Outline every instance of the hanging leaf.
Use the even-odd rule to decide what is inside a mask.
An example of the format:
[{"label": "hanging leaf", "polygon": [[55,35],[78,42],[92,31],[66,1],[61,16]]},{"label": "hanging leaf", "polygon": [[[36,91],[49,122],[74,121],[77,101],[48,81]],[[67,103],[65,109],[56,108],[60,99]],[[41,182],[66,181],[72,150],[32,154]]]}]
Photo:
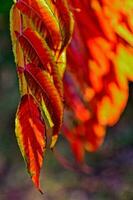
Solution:
[{"label": "hanging leaf", "polygon": [[[62,125],[63,115],[63,102],[64,98],[63,89],[63,77],[66,65],[66,50],[65,48],[70,40],[72,32],[72,17],[70,13],[66,2],[62,1],[59,9],[53,4],[52,0],[14,0],[14,4],[11,10],[10,17],[10,26],[13,50],[17,67],[21,97],[21,101],[16,116],[16,133],[18,142],[29,172],[36,187],[40,190],[39,178],[40,170],[42,166],[44,149],[46,148],[46,137],[47,139],[47,147],[53,148],[56,142]],[[46,134],[45,131],[45,123],[46,125]]]},{"label": "hanging leaf", "polygon": [[62,43],[60,51],[61,54],[62,52],[67,45],[68,45],[71,38],[74,26],[74,22],[73,19],[72,14],[69,9],[68,6],[68,4],[66,0],[55,0],[55,1],[53,0],[53,2],[57,10],[58,18],[59,18],[59,22],[62,38]]},{"label": "hanging leaf", "polygon": [[53,77],[54,83],[61,97],[63,98],[63,90],[62,81],[59,72],[59,68],[58,68],[56,63],[55,63],[53,55],[51,53],[49,48],[46,43],[43,39],[37,32],[33,31],[29,28],[27,28],[20,36],[16,31],[16,34],[23,50],[25,55],[29,61],[42,68],[46,69],[49,73],[53,75]]},{"label": "hanging leaf", "polygon": [[[16,65],[19,66],[24,66],[24,58],[23,51],[20,45],[20,43],[19,43],[16,35],[15,32],[21,32],[22,24],[20,11],[17,9],[16,5],[13,5],[10,11],[10,30],[12,42],[13,51],[15,59]],[[23,73],[18,72],[19,82],[19,89],[22,96],[27,93],[27,84],[25,80],[25,76],[24,78]]]},{"label": "hanging leaf", "polygon": [[21,101],[18,108],[16,116],[16,124],[15,122],[16,127],[15,130],[18,143],[22,154],[26,163],[28,171],[31,177],[33,182],[38,189],[40,190],[39,177],[40,173],[40,169],[42,165],[43,161],[43,155],[45,150],[46,144],[45,127],[44,122],[41,116],[41,113],[38,106],[35,101],[32,95],[28,94],[25,94],[21,99]]},{"label": "hanging leaf", "polygon": [[28,27],[25,31],[20,34],[17,32],[16,31],[16,35],[20,43],[25,55],[25,58],[26,56],[28,61],[29,59],[29,62],[32,62],[38,66],[43,68],[50,72],[51,70],[48,65],[50,55],[49,57],[49,55],[47,46],[45,42],[46,41],[43,41],[41,37],[37,32],[33,31],[29,28]]},{"label": "hanging leaf", "polygon": [[51,10],[51,8],[50,8],[45,0],[33,0],[35,1],[27,0],[21,0],[17,1],[16,5],[21,12],[31,19],[34,25],[36,30],[43,36],[44,36],[46,35],[46,39],[49,46],[53,49],[58,48],[60,44],[61,40],[58,21],[55,17],[53,12]]},{"label": "hanging leaf", "polygon": [[13,5],[10,11],[10,31],[12,42],[13,51],[15,59],[16,64],[20,66],[21,66],[25,65],[23,63],[23,58],[22,49],[19,48],[19,44],[17,42],[17,38],[15,32],[15,31],[20,32],[21,23],[21,19],[19,10],[16,7],[16,5]]},{"label": "hanging leaf", "polygon": [[[34,95],[41,105],[42,107],[42,99],[44,103],[45,103],[54,125],[53,130],[53,140],[58,136],[62,123],[63,112],[63,108],[61,100],[57,90],[52,81],[49,75],[46,71],[40,69],[32,64],[28,64],[30,65],[27,65],[24,72],[29,86],[32,93]],[[53,141],[52,144],[53,143],[51,147],[52,147],[55,145]]]}]

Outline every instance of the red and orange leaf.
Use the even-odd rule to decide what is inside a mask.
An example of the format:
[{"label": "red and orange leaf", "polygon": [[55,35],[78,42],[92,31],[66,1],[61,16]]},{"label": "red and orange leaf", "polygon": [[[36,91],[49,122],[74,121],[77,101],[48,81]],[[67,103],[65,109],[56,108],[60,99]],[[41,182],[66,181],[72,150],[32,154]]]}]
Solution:
[{"label": "red and orange leaf", "polygon": [[68,45],[72,35],[74,26],[74,21],[72,15],[72,14],[69,9],[68,4],[66,0],[55,0],[57,1],[52,0],[57,10],[58,18],[59,18],[59,22],[62,38],[62,43],[60,51],[61,54],[62,52],[67,45]]},{"label": "red and orange leaf", "polygon": [[[20,90],[22,98],[17,111],[16,118],[16,135],[20,149],[25,161],[32,180],[37,188],[41,191],[40,188],[39,176],[43,161],[43,156],[46,146],[46,137],[47,139],[47,146],[49,146],[48,141],[50,138],[50,147],[53,148],[57,140],[60,129],[62,125],[63,115],[63,85],[62,81],[66,62],[66,49],[64,49],[67,45],[71,37],[72,31],[72,17],[66,2],[62,1],[59,9],[53,4],[52,0],[14,0],[14,5],[11,11],[10,19],[11,34],[13,47],[19,80]],[[47,127],[47,131],[45,134],[45,121]],[[50,126],[47,126],[48,121]],[[47,118],[47,121],[43,120]]]},{"label": "red and orange leaf", "polygon": [[49,57],[48,49],[45,42],[42,38],[37,32],[32,30],[29,28],[28,27],[25,31],[20,34],[17,31],[16,34],[18,39],[21,45],[25,55],[27,57],[27,61],[29,59],[30,62],[32,62],[37,65],[44,68],[45,69],[50,72],[52,70],[50,69],[49,69],[48,65],[49,59],[48,61]]},{"label": "red and orange leaf", "polygon": [[60,45],[61,39],[61,37],[59,29],[59,24],[57,20],[47,2],[48,1],[40,0],[33,0],[35,1],[27,0],[18,0],[16,4],[19,10],[24,14],[31,19],[34,25],[36,30],[43,36],[47,35],[46,36],[46,40],[49,46],[53,48],[55,47],[56,48]]},{"label": "red and orange leaf", "polygon": [[54,146],[56,141],[62,124],[63,112],[63,107],[61,99],[58,92],[51,79],[49,75],[46,71],[42,70],[38,67],[37,67],[32,64],[28,64],[30,65],[27,65],[24,72],[30,89],[32,93],[36,98],[41,105],[43,109],[42,103],[42,99],[43,100],[50,114],[54,125],[53,130],[52,144],[51,147],[53,147]]},{"label": "red and orange leaf", "polygon": [[32,30],[29,28],[28,28],[20,35],[17,33],[16,32],[19,41],[21,45],[25,55],[27,57],[27,61],[28,60],[36,65],[45,69],[50,73],[52,73],[53,77],[54,83],[61,97],[63,98],[63,87],[61,78],[59,72],[59,67],[58,69],[56,62],[55,64],[54,58],[49,48],[46,43],[43,39],[37,32]]},{"label": "red and orange leaf", "polygon": [[43,156],[45,149],[46,144],[45,127],[44,122],[41,116],[41,113],[38,106],[35,101],[32,95],[28,94],[25,94],[21,99],[21,101],[18,108],[16,116],[16,130],[15,128],[16,135],[20,149],[26,163],[28,171],[31,177],[33,182],[38,189],[40,190],[40,185],[39,180],[40,170],[42,166],[43,162]]}]

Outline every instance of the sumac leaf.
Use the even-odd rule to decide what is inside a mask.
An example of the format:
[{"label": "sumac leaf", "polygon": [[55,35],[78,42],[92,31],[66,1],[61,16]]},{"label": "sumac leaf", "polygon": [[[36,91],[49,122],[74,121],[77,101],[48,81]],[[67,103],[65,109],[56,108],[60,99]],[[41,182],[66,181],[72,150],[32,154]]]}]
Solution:
[{"label": "sumac leaf", "polygon": [[47,47],[44,40],[42,40],[41,36],[35,31],[34,31],[29,28],[28,27],[25,31],[20,34],[17,31],[16,34],[18,39],[21,45],[25,55],[29,61],[29,62],[33,62],[35,64],[41,67],[42,67],[50,72],[51,71],[48,66],[49,59],[49,55],[48,52]]},{"label": "sumac leaf", "polygon": [[[10,11],[10,30],[12,42],[12,46],[15,59],[15,62],[17,66],[23,66],[24,68],[24,56],[23,51],[15,33],[16,31],[18,34],[21,30],[22,24],[20,11],[17,9],[16,5],[13,5]],[[19,87],[21,95],[23,95],[27,93],[27,84],[25,80],[25,76],[24,78],[23,73],[18,73],[19,81]]]},{"label": "sumac leaf", "polygon": [[54,57],[50,51],[50,50],[46,43],[43,39],[37,32],[32,30],[29,28],[27,28],[20,36],[17,32],[16,34],[21,45],[25,55],[29,61],[30,61],[36,65],[45,69],[51,74],[53,75],[53,77],[54,83],[61,97],[62,99],[63,97],[63,87],[61,78],[59,73],[59,69],[55,61],[54,62]]},{"label": "sumac leaf", "polygon": [[37,104],[34,99],[30,94],[25,94],[21,99],[21,101],[18,108],[16,116],[16,128],[15,130],[18,143],[22,154],[26,163],[28,171],[31,177],[33,182],[38,189],[40,190],[39,177],[40,173],[40,169],[42,165],[43,161],[43,155],[45,150],[46,142],[45,131],[45,127],[44,122],[41,116],[41,113]]},{"label": "sumac leaf", "polygon": [[52,0],[57,10],[58,18],[59,18],[59,22],[62,38],[62,43],[60,51],[60,54],[68,44],[71,38],[74,26],[74,21],[72,15],[72,14],[69,9],[68,4],[66,0],[55,0],[57,1]]},{"label": "sumac leaf", "polygon": [[57,20],[55,17],[53,12],[52,12],[50,7],[48,6],[47,1],[43,0],[33,0],[35,1],[27,0],[18,0],[16,4],[19,10],[24,14],[31,19],[34,25],[36,30],[43,35],[47,34],[46,38],[48,41],[49,46],[53,48],[55,47],[56,48],[58,47],[61,41],[61,37],[59,29],[59,25]]},{"label": "sumac leaf", "polygon": [[[52,142],[51,148],[53,147],[55,143],[57,138],[62,124],[63,112],[63,107],[60,96],[49,75],[45,70],[41,70],[40,68],[33,65],[34,64],[30,64],[26,66],[24,73],[29,86],[32,93],[41,104],[43,100],[50,114],[54,125],[53,129],[53,133]],[[53,142],[54,139],[55,142]]]}]

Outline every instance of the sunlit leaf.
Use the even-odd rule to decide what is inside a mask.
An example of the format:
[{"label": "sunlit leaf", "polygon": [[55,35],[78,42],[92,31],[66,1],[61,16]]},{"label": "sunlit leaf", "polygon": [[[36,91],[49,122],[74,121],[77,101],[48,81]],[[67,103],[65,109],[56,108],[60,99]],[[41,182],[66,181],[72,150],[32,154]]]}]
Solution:
[{"label": "sunlit leaf", "polygon": [[18,0],[16,4],[18,8],[24,14],[31,19],[37,31],[38,30],[41,35],[46,37],[46,40],[50,47],[55,48],[53,47],[57,48],[60,44],[61,37],[60,36],[59,26],[58,22],[50,8],[45,0],[33,0],[35,1],[27,0]]},{"label": "sunlit leaf", "polygon": [[[54,139],[57,135],[58,136],[62,123],[63,112],[63,108],[61,100],[58,92],[51,79],[49,75],[46,71],[40,69],[32,64],[30,64],[26,66],[25,70],[24,74],[25,72],[26,79],[33,95],[34,95],[41,105],[42,103],[42,99],[46,105],[47,108],[49,113],[50,113],[51,118],[54,125],[53,130],[53,137]],[[52,148],[54,145],[53,143]]]},{"label": "sunlit leaf", "polygon": [[43,39],[37,32],[33,31],[29,28],[28,28],[20,35],[17,33],[16,32],[19,41],[24,52],[25,56],[29,62],[31,62],[40,67],[47,70],[49,73],[53,75],[54,84],[59,92],[60,95],[63,99],[63,90],[62,81],[59,72],[59,68],[58,68],[56,63],[55,63],[53,55],[51,53],[49,48],[46,43]]},{"label": "sunlit leaf", "polygon": [[62,45],[60,51],[61,53],[63,50],[68,44],[71,38],[73,31],[74,22],[73,19],[72,14],[69,9],[68,6],[68,4],[66,0],[57,0],[52,2],[54,3],[54,4],[57,10],[58,15],[59,19],[59,23],[61,31],[62,37]]},{"label": "sunlit leaf", "polygon": [[37,104],[34,99],[30,94],[25,94],[21,99],[21,101],[18,108],[16,116],[16,127],[15,129],[16,135],[20,149],[26,163],[27,167],[27,169],[36,187],[40,190],[39,177],[40,173],[40,169],[42,165],[43,161],[43,155],[45,150],[46,142],[45,131],[45,127],[44,122],[41,116],[41,113]]}]

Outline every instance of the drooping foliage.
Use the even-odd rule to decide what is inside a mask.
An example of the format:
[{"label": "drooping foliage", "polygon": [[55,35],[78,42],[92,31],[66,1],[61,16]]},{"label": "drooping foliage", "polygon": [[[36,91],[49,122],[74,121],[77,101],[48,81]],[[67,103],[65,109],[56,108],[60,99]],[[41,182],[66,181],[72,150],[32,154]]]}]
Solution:
[{"label": "drooping foliage", "polygon": [[54,148],[56,142],[62,125],[63,115],[63,85],[62,81],[66,63],[66,49],[71,37],[73,29],[73,21],[72,14],[69,10],[67,2],[62,0],[60,5],[58,1],[57,2],[40,0],[17,0],[11,8],[10,19],[10,26],[13,48],[19,81],[19,84],[21,96],[21,101],[17,111],[15,124],[16,128],[15,130],[19,146],[27,166],[28,171],[36,187],[40,190],[39,178],[40,172],[43,162],[43,156],[46,148]]},{"label": "drooping foliage", "polygon": [[[84,161],[85,151],[96,151],[103,142],[107,127],[112,126],[118,121],[126,105],[128,98],[128,82],[133,80],[133,5],[132,0],[115,0],[111,1],[105,0],[40,0],[17,0],[11,8],[10,19],[10,26],[13,48],[19,81],[21,99],[16,116],[16,132],[17,140],[32,180],[36,186],[40,191],[39,176],[43,161],[43,155],[46,148],[54,148],[60,130],[69,143],[77,161],[80,162]],[[63,120],[63,113],[67,120]]]}]

